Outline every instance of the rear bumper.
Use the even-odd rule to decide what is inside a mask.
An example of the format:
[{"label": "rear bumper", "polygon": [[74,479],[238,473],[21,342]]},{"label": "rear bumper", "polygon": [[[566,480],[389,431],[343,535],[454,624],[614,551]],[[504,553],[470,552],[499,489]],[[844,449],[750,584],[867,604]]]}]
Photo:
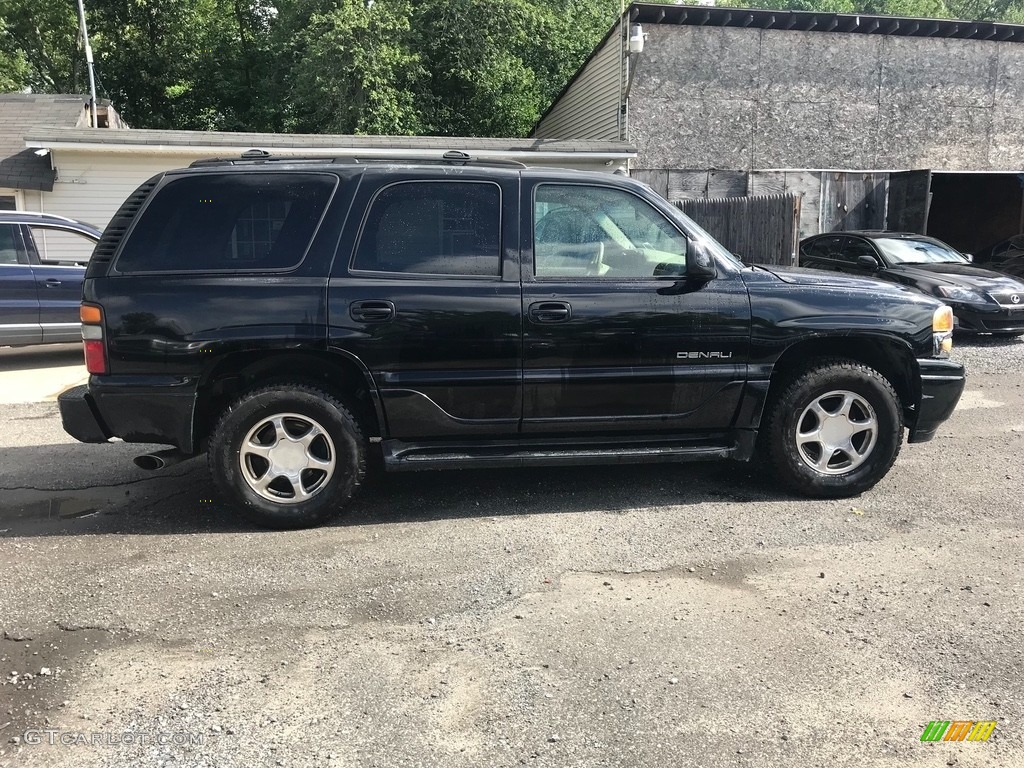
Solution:
[{"label": "rear bumper", "polygon": [[83,442],[104,442],[114,436],[127,442],[172,445],[188,455],[194,453],[193,420],[196,398],[195,380],[160,376],[93,376],[88,386],[77,387],[62,394],[58,401],[65,432]]},{"label": "rear bumper", "polygon": [[107,442],[112,435],[107,427],[103,423],[85,385],[75,387],[60,394],[58,401],[64,431],[81,442],[92,443],[98,443]]},{"label": "rear bumper", "polygon": [[921,378],[921,400],[917,409],[916,419],[909,432],[908,442],[913,443],[925,442],[931,440],[941,423],[948,419],[956,407],[965,386],[965,376],[963,366],[948,360],[934,359],[918,359]]}]

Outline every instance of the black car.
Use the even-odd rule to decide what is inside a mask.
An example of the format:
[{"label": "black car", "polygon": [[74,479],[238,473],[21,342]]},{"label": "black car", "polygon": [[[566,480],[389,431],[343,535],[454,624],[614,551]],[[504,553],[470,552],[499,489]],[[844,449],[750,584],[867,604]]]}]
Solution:
[{"label": "black car", "polygon": [[1000,242],[975,254],[975,263],[983,264],[986,268],[1024,280],[1024,232]]},{"label": "black car", "polygon": [[0,347],[47,343],[74,342],[82,339],[79,312],[86,264],[93,248],[101,235],[99,230],[84,222],[48,214],[8,211],[0,211]]},{"label": "black car", "polygon": [[963,367],[947,359],[954,318],[942,303],[903,288],[793,268],[747,268],[651,188],[621,176],[483,162],[458,152],[432,162],[271,158],[208,161],[153,177],[127,200],[104,232],[88,268],[81,311],[89,384],[60,396],[64,428],[80,441],[160,443],[174,447],[136,460],[150,470],[204,452],[219,491],[250,519],[265,526],[292,527],[319,523],[337,514],[357,489],[371,460],[389,471],[764,458],[777,479],[799,493],[831,498],[863,492],[889,472],[908,430],[910,443],[929,440],[955,407],[964,386]]},{"label": "black car", "polygon": [[800,245],[800,264],[805,267],[839,272],[864,277],[873,277],[905,285],[941,300],[953,309],[959,331],[991,334],[1010,337],[1024,334],[1024,282],[1011,276],[976,266],[967,257],[941,241],[923,235],[880,231],[850,231],[823,234],[806,238]]}]

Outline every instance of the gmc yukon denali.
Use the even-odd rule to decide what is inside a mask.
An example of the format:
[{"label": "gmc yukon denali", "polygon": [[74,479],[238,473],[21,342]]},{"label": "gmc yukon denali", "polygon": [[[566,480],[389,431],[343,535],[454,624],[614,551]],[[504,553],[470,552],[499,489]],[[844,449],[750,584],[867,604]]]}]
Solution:
[{"label": "gmc yukon denali", "polygon": [[745,266],[687,217],[644,185],[620,176],[478,161],[459,151],[424,161],[274,158],[257,151],[233,160],[206,160],[147,180],[120,208],[97,245],[84,281],[81,317],[89,383],[62,394],[60,406],[65,431],[84,442],[126,441],[170,446],[136,461],[151,469],[204,452],[220,493],[254,524],[281,528],[317,525],[341,512],[374,460],[390,471],[447,468],[758,459],[791,492],[823,498],[861,494],[885,477],[903,442],[927,442],[953,410],[964,387],[964,368],[948,359],[953,319],[947,306],[903,287],[848,276],[773,266]]}]

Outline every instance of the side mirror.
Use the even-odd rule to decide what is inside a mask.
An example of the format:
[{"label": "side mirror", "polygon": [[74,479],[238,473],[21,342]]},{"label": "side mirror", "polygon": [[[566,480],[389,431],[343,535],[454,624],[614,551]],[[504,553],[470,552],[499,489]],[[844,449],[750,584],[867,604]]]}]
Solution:
[{"label": "side mirror", "polygon": [[880,268],[880,264],[878,260],[875,256],[865,254],[859,256],[856,263],[858,268],[870,271],[876,271]]},{"label": "side mirror", "polygon": [[964,257],[966,258],[968,262],[974,262],[974,255],[970,253],[963,253]]},{"label": "side mirror", "polygon": [[698,244],[691,240],[686,262],[686,276],[690,279],[707,282],[717,277],[717,270],[715,262],[710,253]]}]

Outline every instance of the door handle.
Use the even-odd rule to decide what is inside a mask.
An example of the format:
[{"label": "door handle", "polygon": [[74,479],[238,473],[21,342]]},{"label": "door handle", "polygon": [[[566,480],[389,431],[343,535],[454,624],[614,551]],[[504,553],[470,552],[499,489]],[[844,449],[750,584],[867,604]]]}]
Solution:
[{"label": "door handle", "polygon": [[374,323],[387,322],[394,319],[396,312],[394,302],[379,300],[364,300],[353,302],[350,306],[350,316],[354,321],[366,323]]},{"label": "door handle", "polygon": [[53,278],[49,278],[45,280],[44,284],[46,288],[58,287],[62,285],[62,281],[58,279]]},{"label": "door handle", "polygon": [[538,323],[552,323],[565,322],[571,319],[571,306],[568,302],[558,301],[545,301],[531,304],[529,308],[529,316],[532,321]]}]

